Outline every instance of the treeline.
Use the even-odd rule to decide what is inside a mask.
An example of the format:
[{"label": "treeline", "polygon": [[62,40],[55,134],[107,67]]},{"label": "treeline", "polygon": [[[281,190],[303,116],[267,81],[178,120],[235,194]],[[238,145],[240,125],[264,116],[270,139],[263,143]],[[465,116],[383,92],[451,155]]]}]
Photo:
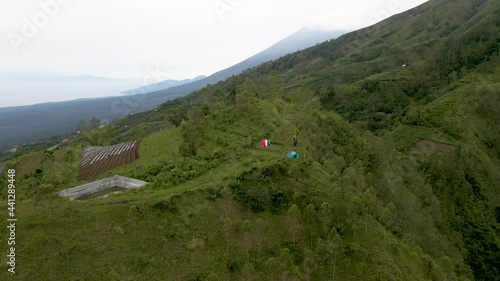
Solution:
[{"label": "treeline", "polygon": [[[266,85],[259,86],[247,77],[241,85],[234,79],[228,93],[217,92],[216,101],[181,111],[179,105],[172,106],[188,117],[181,123],[183,142],[178,151],[187,159],[209,160],[202,151],[214,145],[236,152],[235,147],[253,146],[263,136],[274,130],[277,137],[284,120],[290,121],[299,133],[307,162],[291,166],[280,160],[267,167],[256,166],[227,183],[226,187],[231,193],[231,197],[249,210],[257,213],[266,212],[291,217],[289,244],[283,250],[295,255],[291,271],[277,271],[272,274],[290,274],[296,278],[323,278],[337,274],[351,275],[349,268],[356,268],[363,259],[366,263],[362,275],[379,274],[388,280],[404,273],[397,273],[404,265],[395,265],[394,256],[388,253],[386,273],[371,271],[382,263],[379,259],[384,256],[370,250],[370,244],[362,243],[367,250],[352,250],[355,241],[360,238],[367,239],[369,232],[391,232],[390,244],[410,240],[409,247],[420,247],[423,251],[417,258],[422,265],[414,274],[425,274],[427,278],[439,280],[451,275],[471,276],[470,267],[476,276],[494,278],[497,244],[492,243],[491,220],[470,219],[487,231],[479,235],[470,232],[466,223],[450,227],[454,215],[447,210],[458,208],[463,211],[476,213],[489,212],[491,206],[484,208],[470,203],[465,209],[456,205],[458,201],[468,202],[474,192],[455,193],[452,200],[442,194],[440,184],[435,181],[436,174],[448,178],[447,188],[456,188],[449,181],[462,182],[469,186],[473,180],[476,189],[481,188],[470,174],[474,169],[470,166],[468,172],[456,173],[467,169],[450,168],[456,172],[450,176],[432,161],[440,157],[449,161],[472,161],[473,154],[458,160],[454,158],[456,154],[437,156],[418,164],[393,151],[391,145],[385,145],[369,132],[364,133],[335,114],[320,110],[320,98],[306,89],[298,89],[288,92],[279,90],[280,79],[274,74]],[[278,262],[281,253],[270,260],[255,261],[254,257],[247,260],[228,262],[228,269],[233,272],[262,270],[269,263]],[[468,243],[465,251],[454,246],[465,241],[454,237],[454,231],[462,233],[465,238],[475,235],[476,240]],[[335,251],[335,258],[322,258],[324,242],[343,251]],[[319,225],[321,208],[328,208],[328,222],[324,226]],[[235,144],[223,145],[222,138],[233,138],[228,131],[239,135]],[[192,167],[190,171],[209,170],[211,166]],[[472,197],[488,205],[486,196]],[[426,270],[423,260],[428,260],[431,265]],[[482,260],[477,265],[478,257],[488,257]],[[304,268],[315,264],[314,270]],[[266,89],[276,89],[267,94]],[[319,261],[324,260],[324,269]],[[286,142],[286,131],[282,140]],[[300,246],[295,249],[299,240]]]}]

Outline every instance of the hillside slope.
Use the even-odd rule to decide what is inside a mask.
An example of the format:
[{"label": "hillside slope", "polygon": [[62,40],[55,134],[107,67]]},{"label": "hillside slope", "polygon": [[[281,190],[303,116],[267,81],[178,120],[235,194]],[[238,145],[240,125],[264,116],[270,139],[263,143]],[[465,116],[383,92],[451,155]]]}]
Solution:
[{"label": "hillside slope", "polygon": [[[231,76],[270,60],[275,59],[298,50],[303,49],[336,37],[343,33],[339,31],[324,31],[303,29],[282,40],[265,50],[231,67],[217,72],[203,79],[197,79],[192,82],[177,86],[169,87],[165,90],[151,92],[139,90],[138,94],[118,97],[112,97],[96,99],[85,99],[63,102],[39,104],[30,106],[0,108],[0,128],[4,128],[9,134],[0,135],[0,150],[9,149],[15,144],[29,143],[56,135],[68,134],[74,131],[77,123],[81,119],[89,120],[94,117],[105,121],[109,121],[133,113],[143,112],[157,107],[166,101],[198,90],[210,84],[214,84]],[[146,90],[151,88],[146,86]]]},{"label": "hillside slope", "polygon": [[[103,130],[113,130],[113,143],[142,138],[138,161],[101,175],[119,174],[151,182],[146,188],[86,202],[71,202],[52,196],[54,191],[66,188],[76,181],[77,156],[56,162],[41,158],[35,170],[18,178],[19,234],[19,279],[56,280],[136,280],[140,279],[177,280],[500,280],[500,138],[499,75],[500,11],[498,1],[435,0],[366,29],[347,34],[336,40],[287,56],[165,104],[157,110],[134,115],[113,123]],[[444,143],[451,148],[443,153],[417,144],[421,140]],[[299,160],[287,159],[293,134],[297,135]],[[83,136],[68,149],[77,151],[91,143]],[[260,148],[257,144],[263,137],[272,141],[272,147]],[[8,165],[21,170],[26,155]]]}]

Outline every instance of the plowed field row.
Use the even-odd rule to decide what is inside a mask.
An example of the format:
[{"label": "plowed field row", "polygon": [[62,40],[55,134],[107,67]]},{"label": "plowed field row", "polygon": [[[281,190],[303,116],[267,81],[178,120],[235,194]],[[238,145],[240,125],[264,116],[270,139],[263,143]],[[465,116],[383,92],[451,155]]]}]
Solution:
[{"label": "plowed field row", "polygon": [[139,153],[138,149],[141,140],[136,140],[138,141],[129,142],[107,147],[92,147],[85,149],[82,153],[82,161],[81,159],[79,174],[80,180],[92,180],[98,176],[112,169],[131,163],[139,158]]}]

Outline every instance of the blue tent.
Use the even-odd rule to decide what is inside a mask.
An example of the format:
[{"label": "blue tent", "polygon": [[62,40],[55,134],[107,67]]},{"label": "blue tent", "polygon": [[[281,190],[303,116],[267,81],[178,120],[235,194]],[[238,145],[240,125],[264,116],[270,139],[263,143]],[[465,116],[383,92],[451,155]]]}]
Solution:
[{"label": "blue tent", "polygon": [[294,151],[290,151],[292,152],[289,152],[286,156],[290,159],[298,160],[300,158],[299,154]]}]

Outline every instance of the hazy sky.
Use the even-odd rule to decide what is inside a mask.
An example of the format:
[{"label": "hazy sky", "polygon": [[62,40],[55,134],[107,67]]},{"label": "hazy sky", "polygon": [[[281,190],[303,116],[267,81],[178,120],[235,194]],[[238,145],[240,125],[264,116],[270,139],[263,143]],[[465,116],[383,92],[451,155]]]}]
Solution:
[{"label": "hazy sky", "polygon": [[[301,28],[308,27],[337,30],[354,30],[377,22],[391,15],[402,12],[427,1],[423,0],[327,0],[274,0],[199,0],[183,1],[149,0],[0,0],[0,73],[31,74],[95,75],[116,78],[143,80],[151,69],[161,72],[163,78],[176,79],[191,78],[198,75],[208,75],[237,63],[259,52]],[[7,103],[3,101],[0,106],[19,104],[13,101]],[[0,87],[0,96],[5,94]]]}]

